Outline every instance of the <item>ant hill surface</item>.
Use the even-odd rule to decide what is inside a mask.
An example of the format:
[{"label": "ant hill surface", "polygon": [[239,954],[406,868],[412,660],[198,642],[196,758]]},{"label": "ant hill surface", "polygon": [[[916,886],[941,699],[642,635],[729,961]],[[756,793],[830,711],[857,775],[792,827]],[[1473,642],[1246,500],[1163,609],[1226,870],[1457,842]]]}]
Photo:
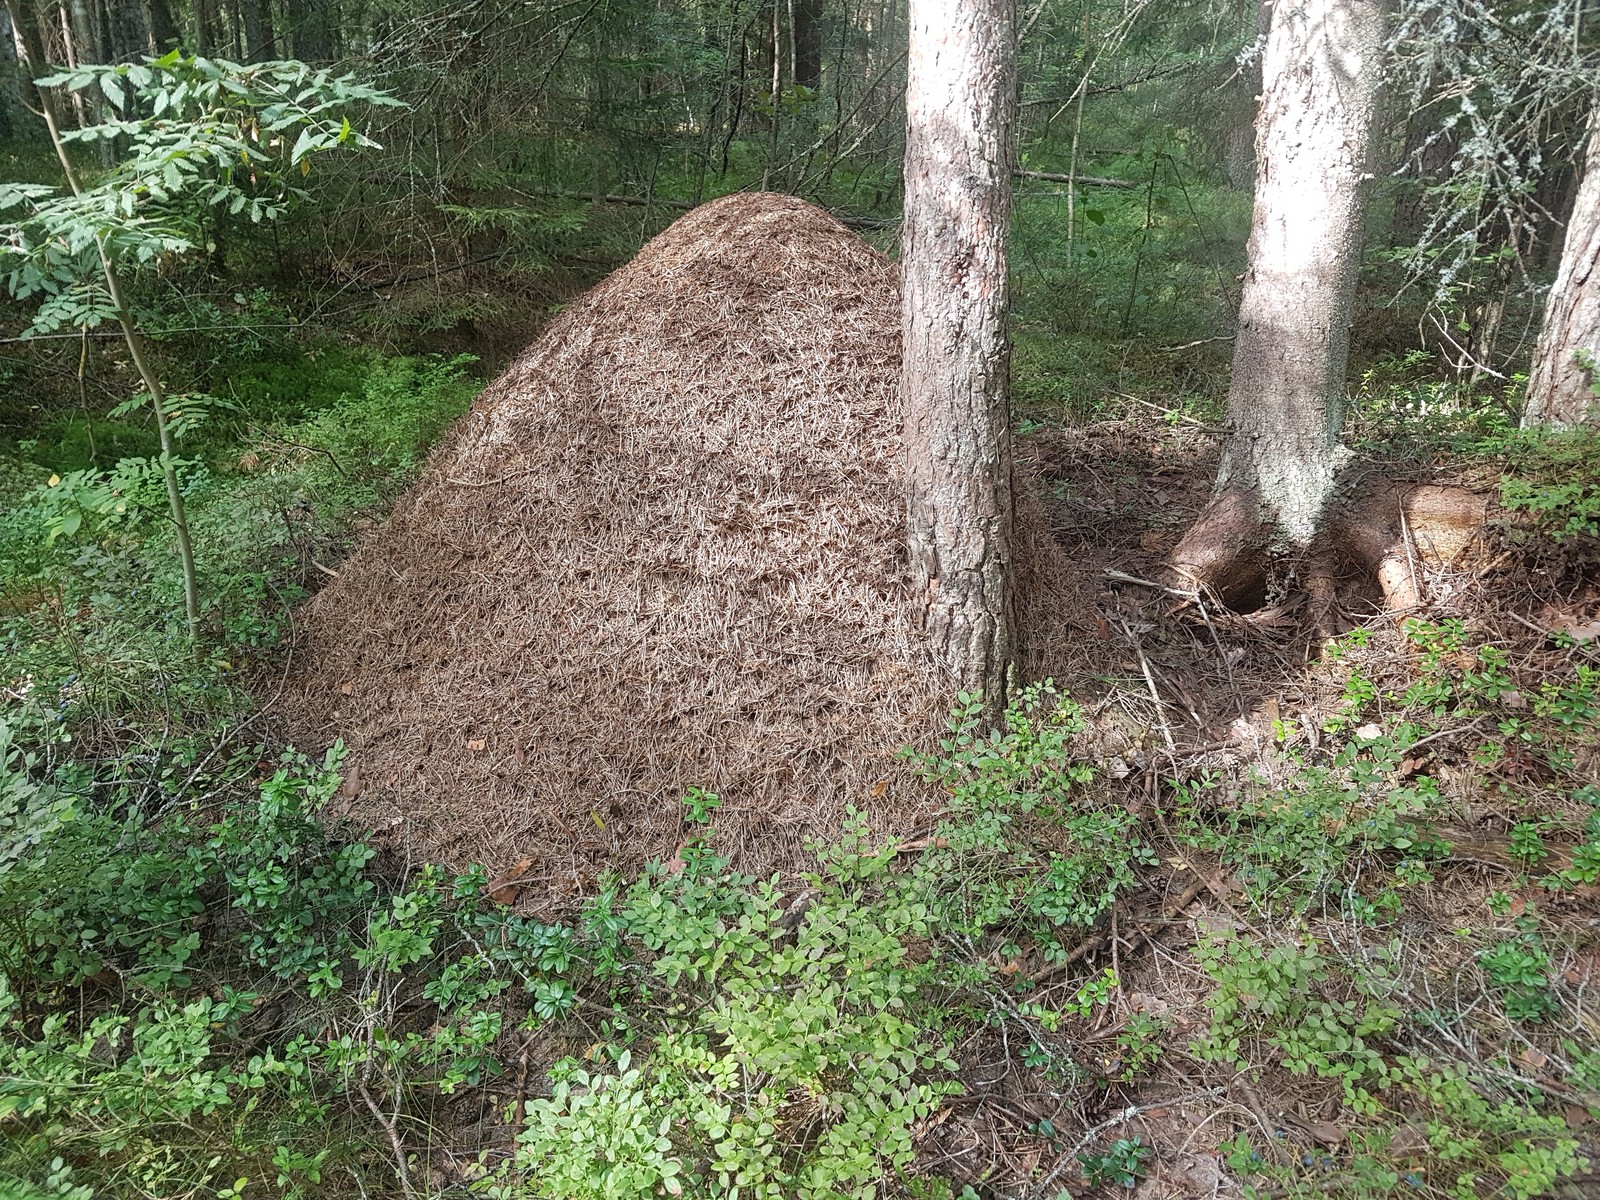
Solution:
[{"label": "ant hill surface", "polygon": [[[672,856],[683,836],[678,798],[693,785],[722,796],[714,846],[755,874],[799,865],[808,839],[836,837],[848,805],[864,810],[881,833],[925,826],[941,797],[895,757],[902,744],[930,744],[952,699],[923,664],[904,569],[897,268],[823,211],[791,197],[743,193],[695,208],[567,310],[481,396],[436,449],[419,481],[299,616],[291,670],[278,708],[288,737],[308,750],[342,737],[352,750],[339,808],[418,858],[499,872],[520,863],[527,903],[556,904],[590,890],[597,872]],[[1018,501],[1024,619],[1037,636],[1063,586],[1059,555],[1032,500]]]}]

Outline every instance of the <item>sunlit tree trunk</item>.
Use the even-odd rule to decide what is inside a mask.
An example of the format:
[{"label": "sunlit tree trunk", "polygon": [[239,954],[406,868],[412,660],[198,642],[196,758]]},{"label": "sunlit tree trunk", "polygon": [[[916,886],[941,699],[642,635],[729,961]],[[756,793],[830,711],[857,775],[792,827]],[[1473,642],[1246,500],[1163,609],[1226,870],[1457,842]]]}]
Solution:
[{"label": "sunlit tree trunk", "polygon": [[1523,426],[1571,427],[1600,418],[1600,401],[1595,394],[1596,373],[1594,365],[1600,353],[1600,107],[1591,118],[1584,172],[1567,228],[1557,277],[1549,297],[1531,368]]},{"label": "sunlit tree trunk", "polygon": [[981,691],[992,707],[1002,702],[1013,646],[1011,606],[1012,468],[1009,432],[1006,245],[1010,214],[1010,176],[1015,108],[1014,10],[1010,0],[911,0],[902,253],[903,395],[908,476],[908,543],[913,582],[934,661],[962,691]]},{"label": "sunlit tree trunk", "polygon": [[1185,537],[1174,557],[1180,570],[1226,594],[1259,572],[1267,553],[1304,547],[1318,530],[1333,492],[1342,452],[1340,446],[1352,302],[1360,264],[1370,144],[1379,89],[1385,6],[1382,0],[1281,0],[1275,5],[1265,51],[1256,148],[1257,173],[1248,269],[1242,292],[1227,411],[1234,435],[1225,450],[1212,502]]}]

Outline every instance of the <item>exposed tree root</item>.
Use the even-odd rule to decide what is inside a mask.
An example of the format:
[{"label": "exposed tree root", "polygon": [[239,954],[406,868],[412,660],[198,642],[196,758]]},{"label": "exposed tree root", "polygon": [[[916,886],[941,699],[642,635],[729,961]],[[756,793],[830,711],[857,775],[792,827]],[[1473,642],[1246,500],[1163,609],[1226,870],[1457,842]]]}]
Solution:
[{"label": "exposed tree root", "polygon": [[1174,551],[1172,566],[1181,583],[1202,590],[1235,611],[1248,612],[1264,605],[1284,577],[1295,574],[1309,599],[1309,618],[1320,641],[1337,633],[1340,598],[1352,591],[1372,593],[1374,584],[1384,610],[1397,616],[1419,609],[1429,601],[1428,578],[1444,569],[1468,563],[1493,506],[1492,498],[1466,488],[1391,480],[1366,472],[1345,480],[1317,538],[1308,547],[1296,549],[1274,547],[1269,513],[1256,494],[1239,490],[1223,491],[1204,509]]}]

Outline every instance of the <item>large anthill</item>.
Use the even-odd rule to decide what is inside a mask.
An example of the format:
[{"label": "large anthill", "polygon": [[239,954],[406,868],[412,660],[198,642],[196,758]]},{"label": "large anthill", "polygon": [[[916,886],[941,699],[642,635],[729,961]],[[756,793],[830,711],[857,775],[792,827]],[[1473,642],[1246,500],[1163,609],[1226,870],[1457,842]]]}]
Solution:
[{"label": "large anthill", "polygon": [[[671,855],[682,835],[679,796],[698,785],[722,796],[717,843],[751,871],[793,865],[808,838],[836,834],[848,804],[869,811],[880,829],[910,829],[924,821],[940,799],[896,760],[896,748],[936,733],[951,698],[924,670],[905,584],[898,405],[898,298],[895,266],[815,206],[763,193],[730,197],[691,212],[566,311],[482,396],[434,454],[422,478],[302,615],[284,707],[289,734],[306,747],[344,738],[355,774],[344,795],[353,816],[432,859],[501,869],[529,858],[533,893],[554,900],[587,888],[598,870]],[[1021,545],[1041,539],[1024,518]]]}]

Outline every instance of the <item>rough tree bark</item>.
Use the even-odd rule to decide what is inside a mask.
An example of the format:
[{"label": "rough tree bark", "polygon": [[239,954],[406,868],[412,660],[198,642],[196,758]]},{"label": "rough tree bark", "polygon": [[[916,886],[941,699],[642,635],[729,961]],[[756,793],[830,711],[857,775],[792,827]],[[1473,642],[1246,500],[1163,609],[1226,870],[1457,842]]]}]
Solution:
[{"label": "rough tree bark", "polygon": [[822,28],[823,0],[793,0],[791,37],[794,45],[793,80],[795,84],[815,91],[820,85],[822,62]]},{"label": "rough tree bark", "polygon": [[250,63],[264,62],[275,57],[274,38],[271,7],[268,0],[242,0],[242,16],[245,34],[246,60]]},{"label": "rough tree bark", "polygon": [[1547,302],[1543,323],[1534,354],[1522,423],[1525,428],[1541,426],[1570,427],[1600,419],[1600,401],[1594,394],[1596,375],[1593,365],[1600,354],[1600,105],[1591,116],[1585,167],[1566,232],[1557,277]]},{"label": "rough tree bark", "polygon": [[18,127],[23,124],[18,118],[22,110],[22,87],[20,79],[20,69],[16,59],[15,38],[8,9],[0,4],[0,139],[8,139],[14,136]]},{"label": "rough tree bark", "polygon": [[153,50],[158,55],[164,54],[181,42],[181,32],[173,13],[170,0],[146,0],[145,5]]},{"label": "rough tree bark", "polygon": [[1010,0],[910,0],[902,276],[904,441],[907,458],[909,562],[933,661],[959,689],[982,693],[991,708],[1002,704],[1013,647],[1010,571],[1013,512],[1009,422],[1006,258],[1015,102],[1014,8]]},{"label": "rough tree bark", "polygon": [[1262,61],[1263,85],[1257,124],[1257,174],[1248,268],[1241,299],[1227,412],[1234,434],[1224,452],[1213,500],[1182,540],[1174,556],[1179,571],[1235,601],[1258,586],[1270,556],[1306,547],[1321,525],[1343,456],[1340,444],[1351,307],[1359,269],[1372,128],[1378,96],[1384,28],[1385,0],[1278,0]]}]

